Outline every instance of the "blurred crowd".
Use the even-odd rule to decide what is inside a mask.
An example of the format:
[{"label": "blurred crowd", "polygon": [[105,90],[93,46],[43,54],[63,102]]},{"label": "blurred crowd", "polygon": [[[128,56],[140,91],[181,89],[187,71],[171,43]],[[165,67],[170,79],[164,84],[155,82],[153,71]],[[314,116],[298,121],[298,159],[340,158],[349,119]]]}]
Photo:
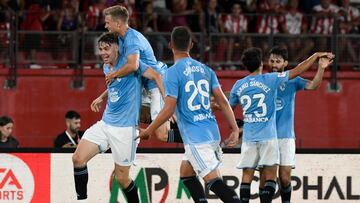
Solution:
[{"label": "blurred crowd", "polygon": [[[205,37],[205,51],[212,49],[216,50],[213,57],[215,61],[231,62],[237,60],[233,53],[241,53],[246,47],[259,46],[265,51],[271,46],[266,42],[254,43],[255,39],[244,35],[237,37],[220,37],[216,39],[216,44],[211,46],[211,42],[206,37],[211,33],[229,33],[234,35],[247,33],[266,34],[288,34],[292,35],[305,34],[315,34],[324,35],[333,33],[334,21],[338,21],[338,32],[344,34],[359,33],[360,15],[358,9],[350,4],[350,0],[221,0],[81,0],[66,0],[62,1],[46,0],[0,0],[0,30],[10,29],[10,13],[16,13],[18,20],[18,30],[41,31],[105,31],[104,24],[103,9],[116,4],[120,4],[126,6],[130,12],[130,26],[144,33],[163,32],[170,32],[174,26],[188,26],[194,33],[203,33]],[[311,51],[329,50],[329,38],[319,38],[319,40],[303,39],[295,37],[289,41],[280,40],[274,43],[281,44],[288,47],[290,58],[294,61],[300,61],[308,56]],[[358,55],[355,50],[358,44],[350,40],[343,39],[340,43],[339,52],[346,52],[349,61],[357,61]],[[149,39],[160,61],[167,46],[167,40],[160,35],[151,35]],[[26,53],[26,58],[35,58],[36,50],[40,44],[35,42],[40,40],[38,34],[24,36],[24,48],[33,50]],[[65,35],[55,37],[59,44],[68,45],[70,39]],[[29,38],[33,39],[31,43],[26,43]],[[194,36],[195,42],[200,40]]]}]

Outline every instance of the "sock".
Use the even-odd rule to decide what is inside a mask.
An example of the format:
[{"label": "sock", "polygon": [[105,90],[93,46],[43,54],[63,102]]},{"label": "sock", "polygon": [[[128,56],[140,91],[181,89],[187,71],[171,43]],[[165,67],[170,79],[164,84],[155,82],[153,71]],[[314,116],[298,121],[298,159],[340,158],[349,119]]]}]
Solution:
[{"label": "sock", "polygon": [[272,180],[268,180],[265,182],[265,186],[263,192],[263,202],[261,203],[271,203],[275,192],[276,186],[276,182]]},{"label": "sock", "polygon": [[130,185],[125,189],[123,189],[123,191],[125,195],[128,202],[129,203],[139,203],[139,199],[138,194],[137,187],[133,181],[131,181]]},{"label": "sock", "polygon": [[207,183],[208,190],[209,189],[215,193],[223,202],[228,203],[240,203],[240,200],[236,193],[232,190],[224,183],[222,179],[218,178],[216,178]]},{"label": "sock", "polygon": [[282,202],[283,203],[290,203],[292,188],[290,183],[289,185],[283,188],[282,187],[280,191]]},{"label": "sock", "polygon": [[181,177],[181,179],[182,181],[189,191],[194,202],[197,203],[207,203],[206,197],[204,191],[204,190],[200,182],[195,175],[190,177]]},{"label": "sock", "polygon": [[88,173],[87,166],[83,166],[85,167],[75,168],[74,166],[74,173],[75,187],[77,195],[77,198],[78,200],[87,199],[87,189],[88,177]]},{"label": "sock", "polygon": [[263,191],[264,189],[263,188],[259,188],[259,198],[261,203],[263,200],[263,194],[264,196]]},{"label": "sock", "polygon": [[170,143],[183,143],[180,133],[181,132],[177,129],[170,129],[168,132],[168,138],[167,142]]},{"label": "sock", "polygon": [[250,183],[241,183],[240,188],[240,197],[241,203],[249,203],[250,197]]}]

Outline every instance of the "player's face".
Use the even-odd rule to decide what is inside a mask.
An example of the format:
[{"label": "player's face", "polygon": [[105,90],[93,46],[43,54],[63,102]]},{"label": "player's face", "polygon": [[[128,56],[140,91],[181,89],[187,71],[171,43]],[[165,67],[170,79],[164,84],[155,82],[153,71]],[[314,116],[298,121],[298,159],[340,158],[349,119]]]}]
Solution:
[{"label": "player's face", "polygon": [[80,122],[81,124],[81,120],[79,119],[75,119],[75,118],[73,119],[67,119],[67,121],[68,129],[73,133],[78,133],[79,130],[81,125]]},{"label": "player's face", "polygon": [[287,66],[287,61],[285,61],[282,57],[277,55],[271,54],[269,58],[269,61],[268,62],[270,67],[270,71],[275,72],[283,72],[285,67]]},{"label": "player's face", "polygon": [[99,45],[99,55],[100,55],[102,59],[105,64],[112,64],[114,65],[116,63],[119,49],[118,48],[117,44],[112,44],[101,42]]},{"label": "player's face", "polygon": [[106,15],[105,18],[105,27],[109,32],[113,33],[117,33],[118,30],[120,26],[118,21],[113,20],[113,19],[110,15]]},{"label": "player's face", "polygon": [[0,128],[0,134],[5,137],[9,137],[12,133],[13,129],[13,123],[9,123],[1,127]]}]

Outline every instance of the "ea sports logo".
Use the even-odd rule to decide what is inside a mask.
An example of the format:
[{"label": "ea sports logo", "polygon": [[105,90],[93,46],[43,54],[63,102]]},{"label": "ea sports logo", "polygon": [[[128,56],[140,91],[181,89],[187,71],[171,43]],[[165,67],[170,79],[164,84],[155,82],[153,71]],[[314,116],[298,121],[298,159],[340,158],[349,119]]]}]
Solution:
[{"label": "ea sports logo", "polygon": [[24,162],[19,158],[15,156],[8,154],[0,154],[0,203],[26,203],[31,202],[34,192],[34,182],[33,175],[31,171],[28,167],[25,162]]}]

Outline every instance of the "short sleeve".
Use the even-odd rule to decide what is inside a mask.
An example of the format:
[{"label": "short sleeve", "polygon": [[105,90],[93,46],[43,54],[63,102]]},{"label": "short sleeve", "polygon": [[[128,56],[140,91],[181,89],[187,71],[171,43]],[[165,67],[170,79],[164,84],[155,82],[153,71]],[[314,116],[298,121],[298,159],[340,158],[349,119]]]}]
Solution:
[{"label": "short sleeve", "polygon": [[179,84],[178,80],[177,75],[173,70],[169,69],[169,70],[165,72],[163,79],[163,85],[165,89],[165,95],[168,96],[175,97],[173,98],[178,98],[179,90]]},{"label": "short sleeve", "polygon": [[217,77],[214,71],[211,70],[211,89],[213,90],[218,87],[220,87],[220,85]]},{"label": "short sleeve", "polygon": [[139,63],[139,69],[142,76],[143,76],[145,72],[149,67],[148,65],[144,63],[140,60]]},{"label": "short sleeve", "polygon": [[295,83],[296,91],[303,90],[304,90],[306,85],[308,81],[308,80],[305,79],[300,77],[296,77],[296,79]]},{"label": "short sleeve", "polygon": [[232,88],[230,92],[230,95],[229,102],[232,107],[234,107],[238,104],[239,98],[238,100],[238,96],[236,92],[237,92],[237,83],[235,83],[235,84]]}]

